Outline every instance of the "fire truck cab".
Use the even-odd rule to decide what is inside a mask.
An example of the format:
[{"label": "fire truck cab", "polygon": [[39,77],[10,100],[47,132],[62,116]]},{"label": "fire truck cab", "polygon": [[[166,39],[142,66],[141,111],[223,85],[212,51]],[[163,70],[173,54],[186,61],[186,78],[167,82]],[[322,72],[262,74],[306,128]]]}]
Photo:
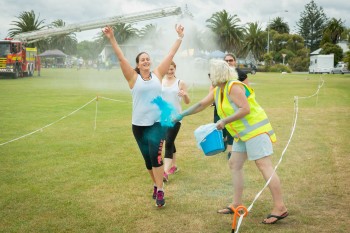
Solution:
[{"label": "fire truck cab", "polygon": [[37,56],[37,49],[33,48],[25,47],[21,41],[14,40],[10,38],[5,38],[5,40],[0,40],[0,75],[10,75],[14,78],[22,77],[27,76],[33,76],[35,69],[36,71],[35,63]]}]

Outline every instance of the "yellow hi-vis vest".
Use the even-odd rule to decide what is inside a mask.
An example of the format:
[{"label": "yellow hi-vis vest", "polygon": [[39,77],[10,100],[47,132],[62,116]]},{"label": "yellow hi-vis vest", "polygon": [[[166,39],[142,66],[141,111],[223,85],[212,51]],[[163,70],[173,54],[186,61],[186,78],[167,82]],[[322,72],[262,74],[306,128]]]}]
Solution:
[{"label": "yellow hi-vis vest", "polygon": [[214,97],[218,115],[222,119],[234,114],[238,110],[238,106],[231,100],[229,94],[231,89],[233,85],[243,85],[246,92],[246,96],[250,107],[250,113],[243,118],[240,119],[227,124],[225,127],[232,136],[234,137],[235,141],[241,140],[246,141],[258,135],[265,133],[269,135],[272,142],[276,142],[276,136],[265,112],[255,99],[255,93],[253,89],[243,83],[239,81],[230,81],[225,85],[222,96],[220,93],[223,92],[219,86],[214,89]]}]

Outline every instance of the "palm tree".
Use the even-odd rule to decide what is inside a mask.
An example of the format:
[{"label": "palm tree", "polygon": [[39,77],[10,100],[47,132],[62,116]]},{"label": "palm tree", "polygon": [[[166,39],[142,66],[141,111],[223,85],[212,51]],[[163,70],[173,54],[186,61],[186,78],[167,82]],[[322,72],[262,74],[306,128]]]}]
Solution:
[{"label": "palm tree", "polygon": [[14,23],[10,24],[15,26],[14,28],[10,28],[9,31],[8,35],[9,37],[13,37],[18,34],[31,31],[39,30],[45,27],[45,25],[43,25],[45,20],[39,20],[39,17],[37,18],[33,10],[29,12],[26,12],[28,11],[23,12],[17,17],[18,21],[11,21]]},{"label": "palm tree", "polygon": [[117,25],[113,26],[114,31],[116,39],[117,39],[118,43],[122,44],[128,41],[130,39],[139,37],[138,36],[138,30],[135,28],[130,24],[122,23],[118,23]]},{"label": "palm tree", "polygon": [[[138,38],[139,31],[135,28],[133,28],[131,24],[121,23],[119,23],[113,26],[112,26],[114,31],[115,37],[118,42],[118,44],[123,44],[130,39],[135,38],[135,39]],[[106,38],[102,32],[101,32],[97,38],[97,40],[96,41],[103,47],[108,44],[109,44],[107,37]]]},{"label": "palm tree", "polygon": [[325,34],[329,35],[331,43],[336,44],[338,43],[342,34],[345,30],[344,23],[341,19],[338,20],[334,18],[332,18],[326,25],[326,27],[324,31]]},{"label": "palm tree", "polygon": [[261,29],[261,28],[257,21],[254,23],[248,23],[245,33],[244,41],[242,50],[246,53],[250,51],[251,51],[256,59],[262,59],[265,52],[266,43],[264,34],[266,33]]},{"label": "palm tree", "polygon": [[224,11],[216,12],[210,18],[205,21],[208,23],[207,27],[211,29],[217,37],[217,41],[219,46],[221,50],[226,51],[231,51],[238,52],[244,35],[242,27],[236,24],[241,20],[235,15],[232,16],[225,11],[227,10],[222,10]]},{"label": "palm tree", "polygon": [[[15,26],[14,28],[10,28],[8,32],[8,37],[13,37],[18,34],[42,29],[46,26],[44,24],[45,20],[39,20],[39,16],[37,17],[34,12],[33,10],[29,11],[25,11],[21,13],[20,14],[17,18],[19,20],[14,21],[13,20],[11,25]],[[28,44],[28,46],[33,46],[39,48],[45,47],[45,42],[34,42],[36,43]]]},{"label": "palm tree", "polygon": [[[59,49],[63,51],[64,53],[69,54],[75,54],[77,49],[77,41],[75,33],[71,33],[69,34],[64,34],[56,36],[51,37],[49,40],[49,45],[50,49]],[[63,20],[59,19],[51,23],[52,26],[56,28],[63,27],[65,26],[65,22]]]},{"label": "palm tree", "polygon": [[146,24],[139,32],[140,39],[141,38],[145,38],[154,40],[155,39],[161,34],[161,31],[158,27],[157,29],[157,25],[151,24]]},{"label": "palm tree", "polygon": [[288,24],[289,23],[284,22],[282,17],[277,17],[273,19],[269,25],[269,28],[278,32],[281,34],[285,33],[289,33],[290,31]]}]

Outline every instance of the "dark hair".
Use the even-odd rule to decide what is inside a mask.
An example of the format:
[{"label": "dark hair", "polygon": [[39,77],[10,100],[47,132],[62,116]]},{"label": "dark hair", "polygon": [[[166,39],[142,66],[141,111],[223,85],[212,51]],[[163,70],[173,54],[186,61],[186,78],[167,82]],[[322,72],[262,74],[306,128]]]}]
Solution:
[{"label": "dark hair", "polygon": [[145,54],[150,55],[148,53],[144,52],[140,52],[136,57],[136,66],[134,70],[139,74],[140,74],[140,71],[138,67],[137,66],[138,62],[139,64],[139,59],[142,54]]},{"label": "dark hair", "polygon": [[225,53],[224,59],[228,56],[232,57],[236,62],[236,58],[235,55],[231,54],[232,53],[227,53],[226,55]]}]

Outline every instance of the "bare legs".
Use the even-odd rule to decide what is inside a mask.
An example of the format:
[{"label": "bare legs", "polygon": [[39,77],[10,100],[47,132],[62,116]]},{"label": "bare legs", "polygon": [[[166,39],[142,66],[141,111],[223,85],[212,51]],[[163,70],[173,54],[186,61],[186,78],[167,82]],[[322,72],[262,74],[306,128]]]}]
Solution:
[{"label": "bare legs", "polygon": [[[288,210],[287,209],[283,201],[280,181],[278,175],[275,173],[273,174],[274,169],[272,165],[272,163],[270,157],[268,156],[255,161],[256,165],[262,174],[266,181],[271,177],[272,173],[273,175],[270,182],[268,187],[269,187],[273,200],[273,208],[271,212],[271,214],[279,216],[286,212]],[[273,218],[271,218],[263,220],[267,223],[269,223],[274,221],[277,219],[272,217]]]},{"label": "bare legs", "polygon": [[164,166],[160,166],[162,167],[153,167],[152,170],[148,170],[152,180],[153,180],[154,184],[156,184],[157,188],[159,189],[163,189],[163,180]]},{"label": "bare legs", "polygon": [[172,159],[170,158],[164,158],[164,171],[168,174],[171,167],[176,166],[176,153],[173,153],[173,157]]},{"label": "bare legs", "polygon": [[168,173],[170,169],[171,168],[173,163],[173,159],[168,158],[164,158],[164,172]]},{"label": "bare legs", "polygon": [[236,152],[231,151],[231,156],[229,160],[229,167],[231,171],[233,184],[234,191],[233,204],[236,207],[241,204],[242,204],[242,197],[244,185],[243,178],[243,167],[245,160],[246,162],[247,157],[246,153],[242,153]]},{"label": "bare legs", "polygon": [[[234,191],[233,204],[235,207],[242,204],[243,184],[243,167],[244,163],[247,159],[246,153],[231,152],[231,157],[229,161],[229,165],[232,175],[233,185]],[[286,212],[287,209],[283,201],[280,181],[278,176],[275,172],[269,184],[269,188],[272,196],[273,202],[273,208],[271,214],[279,216]],[[256,160],[255,163],[256,165],[266,181],[270,178],[273,173],[274,169],[271,160],[269,156]],[[264,219],[265,223],[269,223],[274,221],[277,219],[273,217],[268,219]]]}]

